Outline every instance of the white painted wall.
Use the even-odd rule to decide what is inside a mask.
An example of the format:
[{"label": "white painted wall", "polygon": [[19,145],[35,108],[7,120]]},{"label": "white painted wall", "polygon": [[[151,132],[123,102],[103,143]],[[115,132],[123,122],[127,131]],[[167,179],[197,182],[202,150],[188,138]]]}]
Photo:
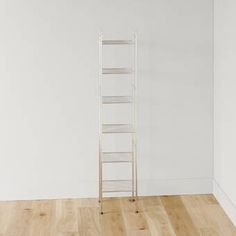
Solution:
[{"label": "white painted wall", "polygon": [[235,147],[236,133],[236,72],[236,26],[236,2],[233,0],[215,0],[215,70],[215,80],[214,84],[215,102],[215,152],[215,166],[214,164],[215,172],[215,182],[214,191],[219,200],[228,214],[229,214],[236,226],[236,173],[235,169],[236,165],[236,151]]},{"label": "white painted wall", "polygon": [[0,5],[0,185],[0,199],[23,199],[97,196],[98,158],[98,103],[97,99],[98,91],[98,34],[100,29],[108,35],[125,35],[136,30],[139,38],[139,55],[138,124],[139,136],[138,142],[140,194],[166,194],[211,192],[213,151],[212,146],[213,95],[212,52],[212,0],[118,0],[92,0],[82,1],[48,0],[36,1],[24,0],[1,0]]}]

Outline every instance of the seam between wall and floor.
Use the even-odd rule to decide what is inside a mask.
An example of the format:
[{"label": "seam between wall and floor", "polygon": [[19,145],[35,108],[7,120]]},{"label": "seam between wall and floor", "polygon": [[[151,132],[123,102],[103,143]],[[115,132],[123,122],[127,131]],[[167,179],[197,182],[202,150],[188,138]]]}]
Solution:
[{"label": "seam between wall and floor", "polygon": [[213,194],[216,198],[219,203],[227,215],[231,220],[234,225],[236,226],[236,206],[231,199],[221,187],[218,182],[214,179],[213,182]]}]

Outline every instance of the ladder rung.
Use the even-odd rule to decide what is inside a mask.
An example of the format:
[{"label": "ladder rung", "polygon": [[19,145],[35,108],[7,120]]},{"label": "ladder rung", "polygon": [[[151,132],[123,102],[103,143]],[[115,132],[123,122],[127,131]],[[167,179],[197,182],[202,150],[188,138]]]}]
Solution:
[{"label": "ladder rung", "polygon": [[102,103],[105,104],[112,104],[127,103],[131,103],[132,101],[132,97],[130,96],[103,96],[102,99]]},{"label": "ladder rung", "polygon": [[134,41],[132,40],[103,40],[102,43],[104,45],[127,45],[134,44]]},{"label": "ladder rung", "polygon": [[131,163],[132,161],[132,152],[103,152],[102,155],[102,162],[105,163]]},{"label": "ladder rung", "polygon": [[102,71],[103,74],[131,74],[133,72],[131,68],[103,68]]},{"label": "ladder rung", "polygon": [[103,186],[102,190],[104,193],[115,192],[132,192],[132,181],[130,180],[103,180]]},{"label": "ladder rung", "polygon": [[131,124],[103,124],[102,127],[102,132],[105,133],[133,133],[134,131],[134,130]]}]

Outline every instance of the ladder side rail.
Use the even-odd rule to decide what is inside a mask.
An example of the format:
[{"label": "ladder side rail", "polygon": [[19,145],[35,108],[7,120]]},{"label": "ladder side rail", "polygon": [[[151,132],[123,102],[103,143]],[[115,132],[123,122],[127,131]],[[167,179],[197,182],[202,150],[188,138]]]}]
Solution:
[{"label": "ladder side rail", "polygon": [[134,157],[135,173],[135,177],[134,175],[135,181],[135,197],[137,202],[138,192],[138,184],[137,179],[138,181],[137,174],[137,33],[135,33],[134,36],[134,106],[133,104],[134,108],[134,127],[135,131],[133,135],[134,135]]},{"label": "ladder side rail", "polygon": [[103,213],[103,201],[102,182],[102,176],[103,172],[102,167],[103,169],[102,162],[102,38],[103,40],[102,34],[100,34],[99,39],[99,196],[100,208],[100,212]]},{"label": "ladder side rail", "polygon": [[136,133],[135,126],[135,77],[135,58],[134,60],[135,53],[134,55],[135,47],[135,41],[134,44],[132,48],[132,59],[133,57],[132,66],[133,71],[131,83],[132,93],[132,121],[131,121],[134,133],[133,131],[132,136],[132,170],[132,199],[134,202],[135,198],[135,147],[135,131]]}]

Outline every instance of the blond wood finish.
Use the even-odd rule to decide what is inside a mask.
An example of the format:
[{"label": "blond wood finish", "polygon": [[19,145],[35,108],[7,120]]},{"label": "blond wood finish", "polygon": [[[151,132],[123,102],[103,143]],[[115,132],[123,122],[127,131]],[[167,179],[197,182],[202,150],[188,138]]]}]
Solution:
[{"label": "blond wood finish", "polygon": [[[160,236],[236,236],[236,229],[227,217],[222,209],[212,195],[187,195],[185,196],[142,197],[136,202],[131,202],[129,198],[107,198],[104,202],[104,215],[99,215],[99,205],[96,199],[58,200],[26,201],[4,202],[0,202],[0,236]],[[136,206],[138,206],[140,213],[135,213]]]}]

